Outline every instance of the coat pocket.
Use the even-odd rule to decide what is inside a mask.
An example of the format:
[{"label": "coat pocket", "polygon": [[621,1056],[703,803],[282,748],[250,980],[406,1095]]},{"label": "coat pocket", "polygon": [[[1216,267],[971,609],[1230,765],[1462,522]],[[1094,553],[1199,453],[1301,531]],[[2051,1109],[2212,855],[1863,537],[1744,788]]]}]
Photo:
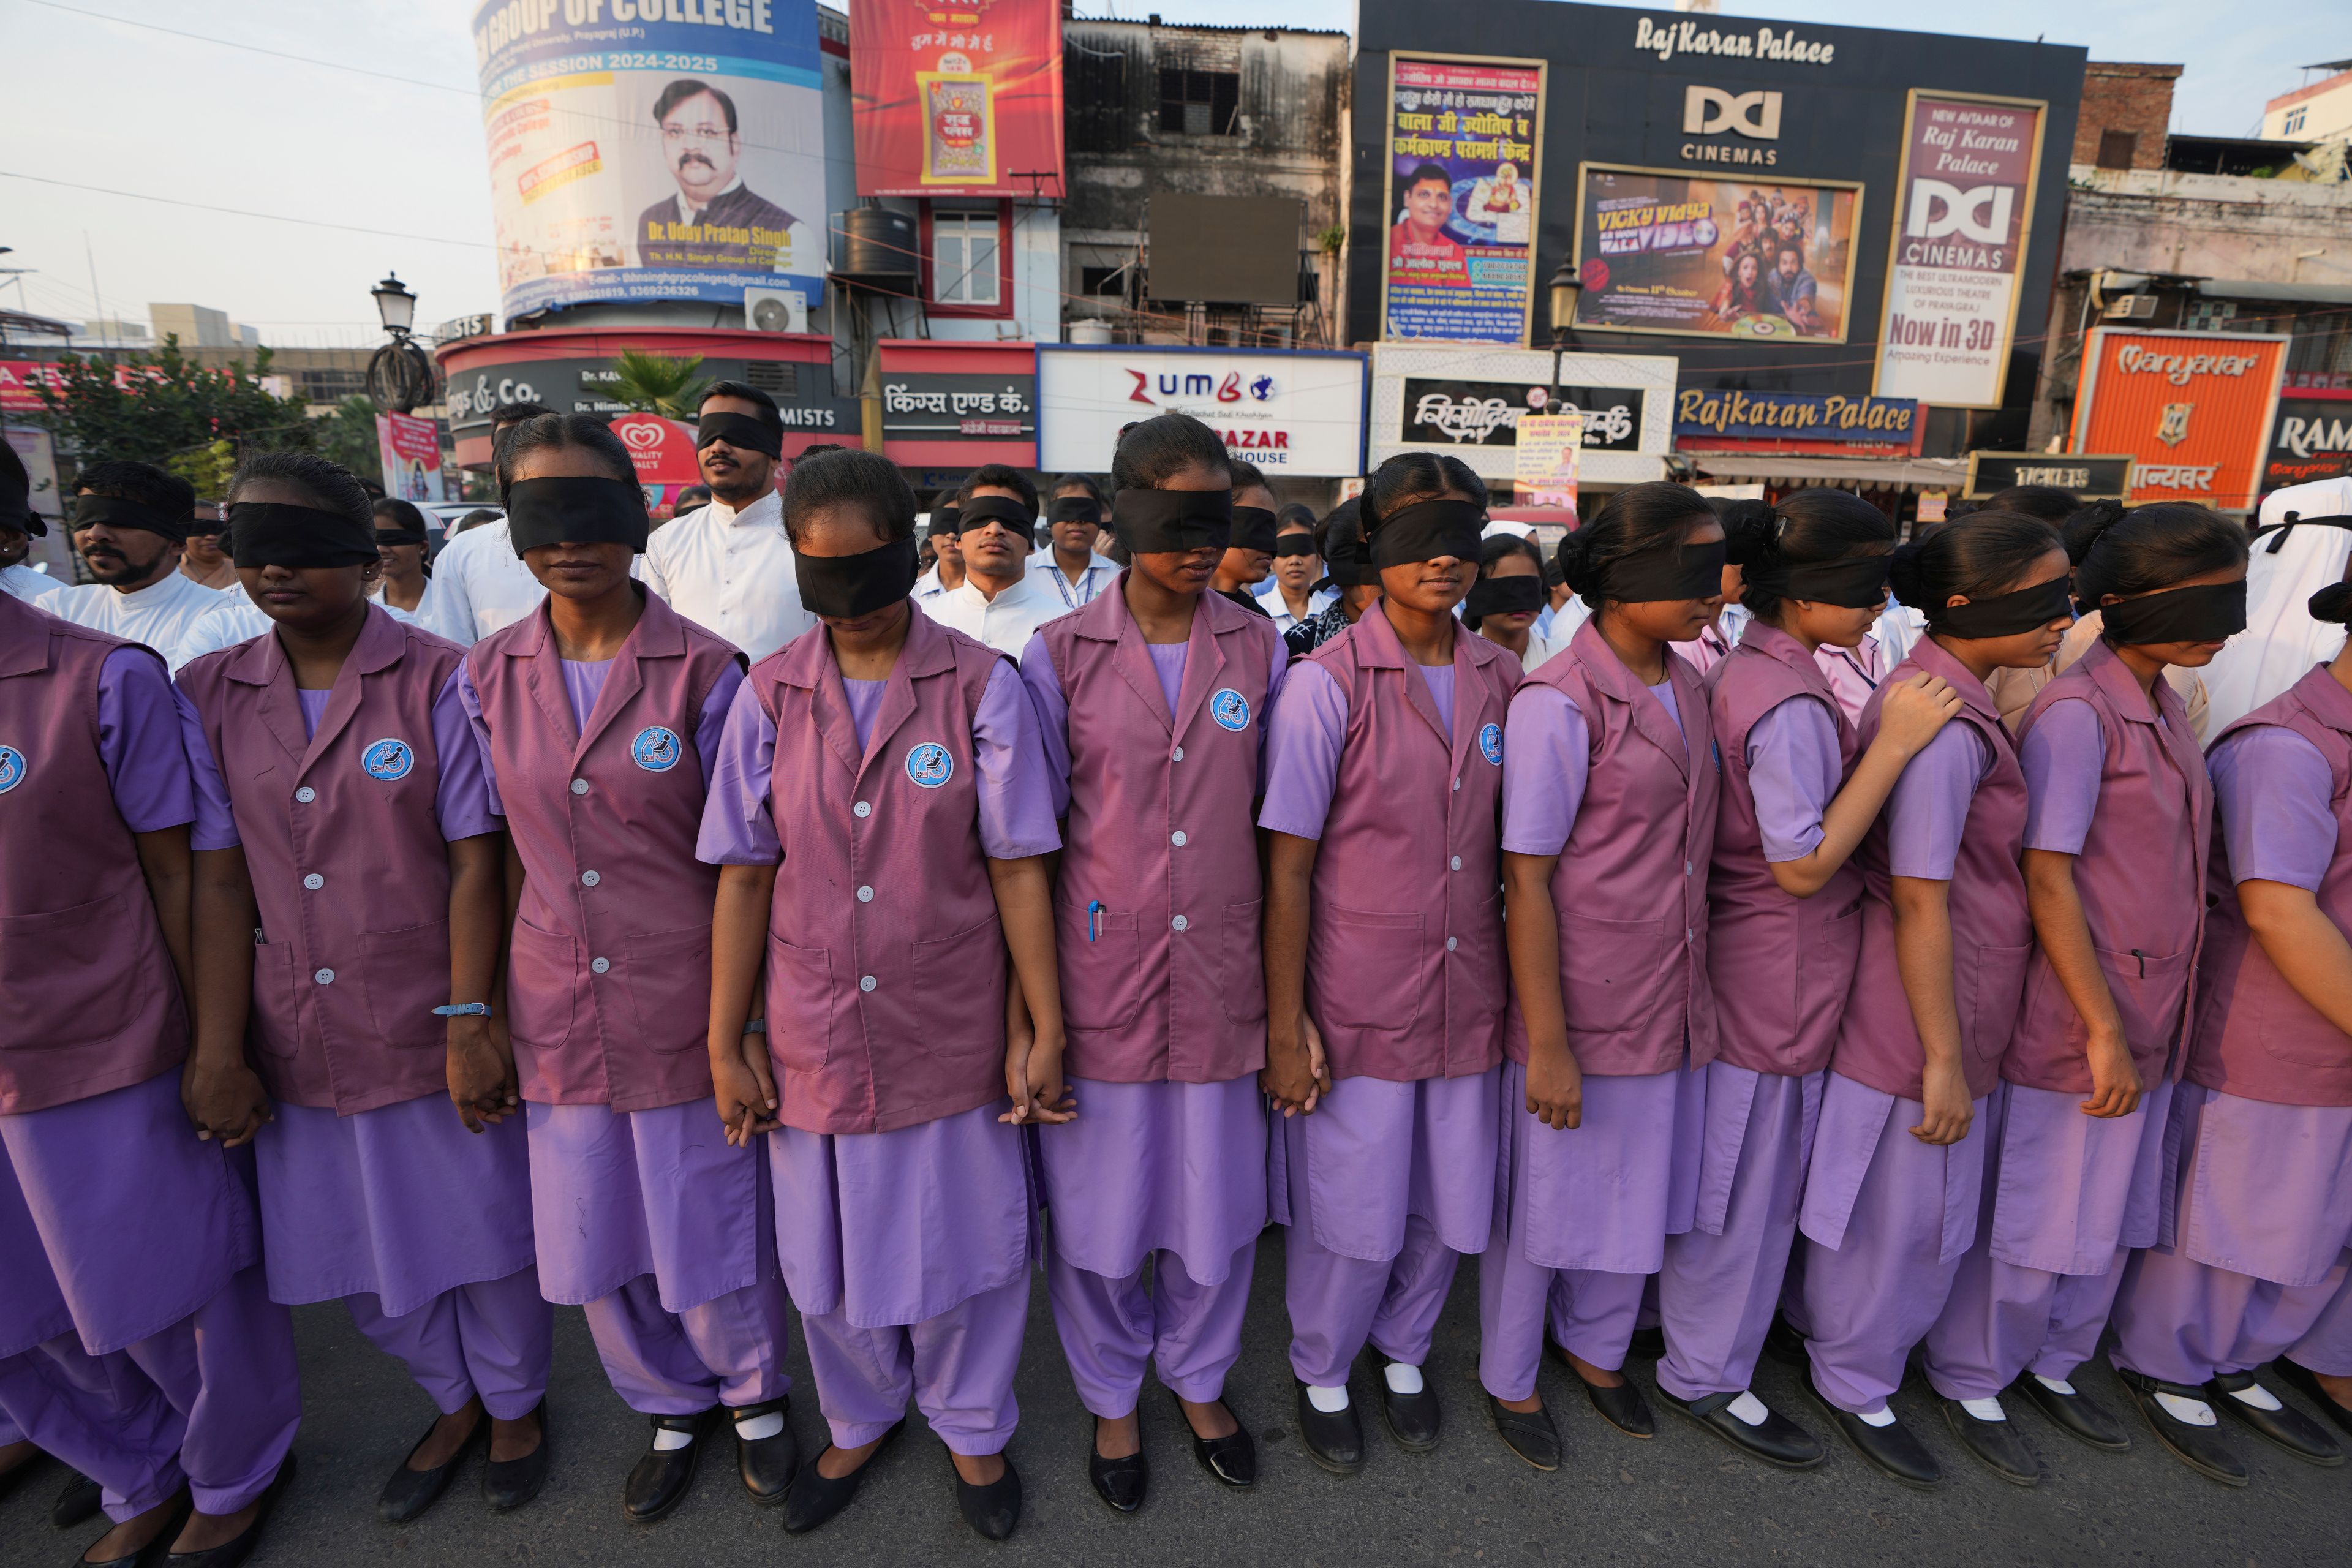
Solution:
[{"label": "coat pocket", "polygon": [[370,1020],[379,1038],[390,1047],[405,1049],[445,1050],[447,1025],[430,1009],[446,1000],[451,962],[448,922],[445,920],[406,928],[362,934],[365,965],[362,982]]},{"label": "coat pocket", "polygon": [[0,997],[5,997],[5,1021],[0,1023],[0,1048],[27,1051],[61,1049],[110,1040],[132,1026],[163,978],[143,971],[123,978],[116,973],[121,950],[139,942],[132,921],[153,925],[143,880],[110,896],[53,911],[0,917]]},{"label": "coat pocket", "polygon": [[774,1060],[789,1071],[810,1073],[822,1068],[829,1059],[831,1025],[835,1004],[830,950],[789,944],[772,933],[769,939],[767,984],[769,1047]]},{"label": "coat pocket", "polygon": [[299,1051],[299,991],[295,973],[295,950],[292,942],[258,942],[254,949],[253,994],[247,1035],[264,1054],[290,1060]]},{"label": "coat pocket", "polygon": [[547,931],[518,917],[511,933],[508,985],[510,1031],[516,1039],[535,1048],[549,1049],[564,1046],[572,1034],[583,976],[577,943],[569,935]]},{"label": "coat pocket", "polygon": [[1142,988],[1139,916],[1134,911],[1093,911],[1072,904],[1056,903],[1057,952],[1066,1027],[1081,1030],[1111,1030],[1129,1026],[1139,1008]]},{"label": "coat pocket", "polygon": [[1685,943],[1680,928],[1669,932],[1666,919],[1611,920],[1564,910],[1560,918],[1563,953],[1562,993],[1568,1028],[1573,1034],[1612,1034],[1643,1026],[1665,993],[1662,978],[1670,957],[1678,956]]},{"label": "coat pocket", "polygon": [[653,1050],[674,1054],[707,1047],[712,952],[710,925],[703,925],[636,934],[625,940],[624,982],[636,1022],[639,1039]]},{"label": "coat pocket", "polygon": [[1436,976],[1425,973],[1427,940],[1422,914],[1354,910],[1328,904],[1315,911],[1310,934],[1310,972],[1317,1010],[1328,1023],[1351,1028],[1405,1032],[1415,1025],[1423,996]]},{"label": "coat pocket", "polygon": [[[2018,1026],[2032,945],[1981,946],[1973,950],[1971,1000],[1960,1020],[1963,1029],[1963,1055],[1973,1067],[1997,1064],[2009,1047]],[[1972,1086],[1984,1075],[1977,1070],[1969,1073]]]},{"label": "coat pocket", "polygon": [[1220,957],[1221,997],[1228,1021],[1239,1025],[1261,1024],[1267,1018],[1262,932],[1263,900],[1223,907]]}]

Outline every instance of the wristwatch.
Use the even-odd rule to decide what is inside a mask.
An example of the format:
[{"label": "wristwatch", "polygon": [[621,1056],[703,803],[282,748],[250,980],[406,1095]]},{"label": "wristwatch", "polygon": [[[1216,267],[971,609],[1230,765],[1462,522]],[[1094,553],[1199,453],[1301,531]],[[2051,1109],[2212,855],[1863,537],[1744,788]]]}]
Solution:
[{"label": "wristwatch", "polygon": [[431,1010],[434,1016],[446,1017],[469,1016],[490,1017],[493,1011],[488,1003],[473,1003],[436,1006]]},{"label": "wristwatch", "polygon": [[767,1024],[765,1018],[748,1019],[743,1027],[743,1033],[764,1035],[767,1031]]}]

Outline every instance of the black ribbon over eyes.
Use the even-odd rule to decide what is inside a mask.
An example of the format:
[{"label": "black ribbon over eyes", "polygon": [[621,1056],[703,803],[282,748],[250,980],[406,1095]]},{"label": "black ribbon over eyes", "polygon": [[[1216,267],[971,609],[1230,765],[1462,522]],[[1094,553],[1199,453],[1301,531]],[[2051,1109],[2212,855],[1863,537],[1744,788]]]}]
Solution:
[{"label": "black ribbon over eyes", "polygon": [[1316,542],[1312,532],[1294,532],[1278,535],[1273,543],[1272,553],[1277,558],[1305,556],[1314,556],[1317,552]]},{"label": "black ribbon over eyes", "polygon": [[1113,528],[1131,553],[1178,553],[1206,547],[1225,548],[1233,542],[1235,517],[1230,490],[1185,490],[1120,489],[1113,505]]},{"label": "black ribbon over eyes", "polygon": [[1266,509],[1248,506],[1234,506],[1232,510],[1232,531],[1227,548],[1273,554],[1276,547],[1278,521],[1276,512]]},{"label": "black ribbon over eyes", "polygon": [[2233,582],[2178,588],[2133,597],[2102,608],[2102,637],[2112,643],[2128,645],[2221,641],[2245,629],[2248,620],[2248,583],[2242,578]]},{"label": "black ribbon over eyes", "polygon": [[935,538],[941,536],[956,537],[961,533],[961,509],[953,503],[944,503],[932,509],[928,527],[928,536]]},{"label": "black ribbon over eyes", "polygon": [[1931,629],[1965,640],[2020,636],[2074,616],[2070,577],[2061,576],[2011,593],[1989,597],[1956,606],[1930,607],[1924,612]]},{"label": "black ribbon over eyes", "polygon": [[641,488],[634,482],[599,476],[530,479],[516,481],[508,488],[506,500],[512,545],[519,557],[530,549],[567,542],[625,544],[639,553],[645,550],[651,527]]},{"label": "black ribbon over eyes", "polygon": [[101,522],[118,529],[134,529],[154,533],[174,542],[184,542],[192,519],[174,519],[139,501],[122,497],[86,495],[77,496],[69,529],[76,531]]},{"label": "black ribbon over eyes", "polygon": [[1103,507],[1093,497],[1085,495],[1059,497],[1051,502],[1047,519],[1048,522],[1084,521],[1099,528],[1104,522]]},{"label": "black ribbon over eyes", "polygon": [[421,546],[428,542],[425,531],[417,529],[396,529],[379,526],[374,531],[375,542],[382,547]]},{"label": "black ribbon over eyes", "polygon": [[1360,533],[1351,529],[1334,528],[1328,537],[1325,560],[1326,576],[1318,586],[1342,589],[1352,586],[1376,586],[1380,581],[1378,570],[1370,564],[1365,542]]},{"label": "black ribbon over eyes", "polygon": [[731,412],[712,412],[698,416],[695,445],[698,451],[718,440],[724,440],[732,447],[759,452],[774,458],[781,456],[782,434],[756,417]]},{"label": "black ribbon over eyes", "polygon": [[1481,576],[1470,588],[1464,603],[1465,621],[1475,629],[1477,623],[1487,616],[1523,613],[1533,615],[1540,612],[1545,598],[1542,579],[1538,575],[1525,573],[1498,577]]},{"label": "black ribbon over eyes", "polygon": [[803,606],[816,616],[838,619],[855,619],[868,616],[908,596],[919,573],[919,550],[911,536],[857,554],[819,557],[795,551],[793,558],[796,581]]},{"label": "black ribbon over eyes", "polygon": [[1010,498],[998,496],[975,496],[961,503],[959,525],[959,532],[973,532],[991,521],[996,521],[1024,542],[1029,542],[1035,520],[1033,512],[1020,502]]},{"label": "black ribbon over eyes", "polygon": [[236,567],[332,568],[369,563],[380,559],[372,519],[363,523],[342,513],[295,504],[235,501],[226,510],[229,552]]},{"label": "black ribbon over eyes", "polygon": [[1722,594],[1721,573],[1727,558],[1727,543],[1719,539],[1705,543],[1688,543],[1641,552],[1612,562],[1602,574],[1596,592],[1599,599],[1634,603],[1709,599]]},{"label": "black ribbon over eyes", "polygon": [[1748,586],[1785,599],[1818,603],[1853,609],[1880,609],[1885,606],[1893,556],[1888,552],[1851,556],[1826,563],[1751,564],[1744,570]]},{"label": "black ribbon over eyes", "polygon": [[1480,557],[1485,511],[1477,503],[1440,498],[1406,506],[1379,521],[1370,531],[1370,560],[1376,568],[1411,564],[1449,556],[1475,563]]}]

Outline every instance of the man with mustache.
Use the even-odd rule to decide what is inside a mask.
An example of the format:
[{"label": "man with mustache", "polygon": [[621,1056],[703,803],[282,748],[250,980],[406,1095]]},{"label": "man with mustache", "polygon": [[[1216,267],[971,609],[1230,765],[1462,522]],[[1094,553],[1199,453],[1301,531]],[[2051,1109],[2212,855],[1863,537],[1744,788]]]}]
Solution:
[{"label": "man with mustache", "polygon": [[783,468],[782,416],[771,395],[745,384],[719,380],[707,388],[699,405],[696,436],[698,462],[712,500],[691,513],[680,515],[652,535],[641,561],[645,584],[681,616],[732,643],[756,663],[816,624],[800,598],[792,548],[783,533],[782,500],[776,483]]},{"label": "man with mustache", "polygon": [[96,582],[62,589],[43,602],[43,608],[69,621],[152,647],[176,669],[180,646],[197,620],[226,597],[179,572],[185,540],[194,521],[196,497],[188,480],[144,462],[117,459],[94,462],[82,468],[76,483],[77,499],[70,524],[73,543]]},{"label": "man with mustache", "polygon": [[640,266],[712,266],[782,271],[789,256],[788,232],[796,220],[792,214],[748,190],[737,171],[740,145],[737,109],[730,95],[697,79],[677,79],[666,87],[653,106],[653,117],[660,131],[663,158],[678,186],[677,195],[657,201],[642,214],[637,226]]}]

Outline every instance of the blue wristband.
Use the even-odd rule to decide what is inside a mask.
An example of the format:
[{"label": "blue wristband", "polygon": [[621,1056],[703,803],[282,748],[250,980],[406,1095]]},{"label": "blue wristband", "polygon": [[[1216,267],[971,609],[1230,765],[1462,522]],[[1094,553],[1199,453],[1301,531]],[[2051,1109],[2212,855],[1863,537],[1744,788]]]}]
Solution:
[{"label": "blue wristband", "polygon": [[478,1016],[487,1018],[492,1016],[492,1008],[486,1003],[468,1004],[436,1006],[431,1010],[434,1016],[446,1017],[465,1016]]}]

